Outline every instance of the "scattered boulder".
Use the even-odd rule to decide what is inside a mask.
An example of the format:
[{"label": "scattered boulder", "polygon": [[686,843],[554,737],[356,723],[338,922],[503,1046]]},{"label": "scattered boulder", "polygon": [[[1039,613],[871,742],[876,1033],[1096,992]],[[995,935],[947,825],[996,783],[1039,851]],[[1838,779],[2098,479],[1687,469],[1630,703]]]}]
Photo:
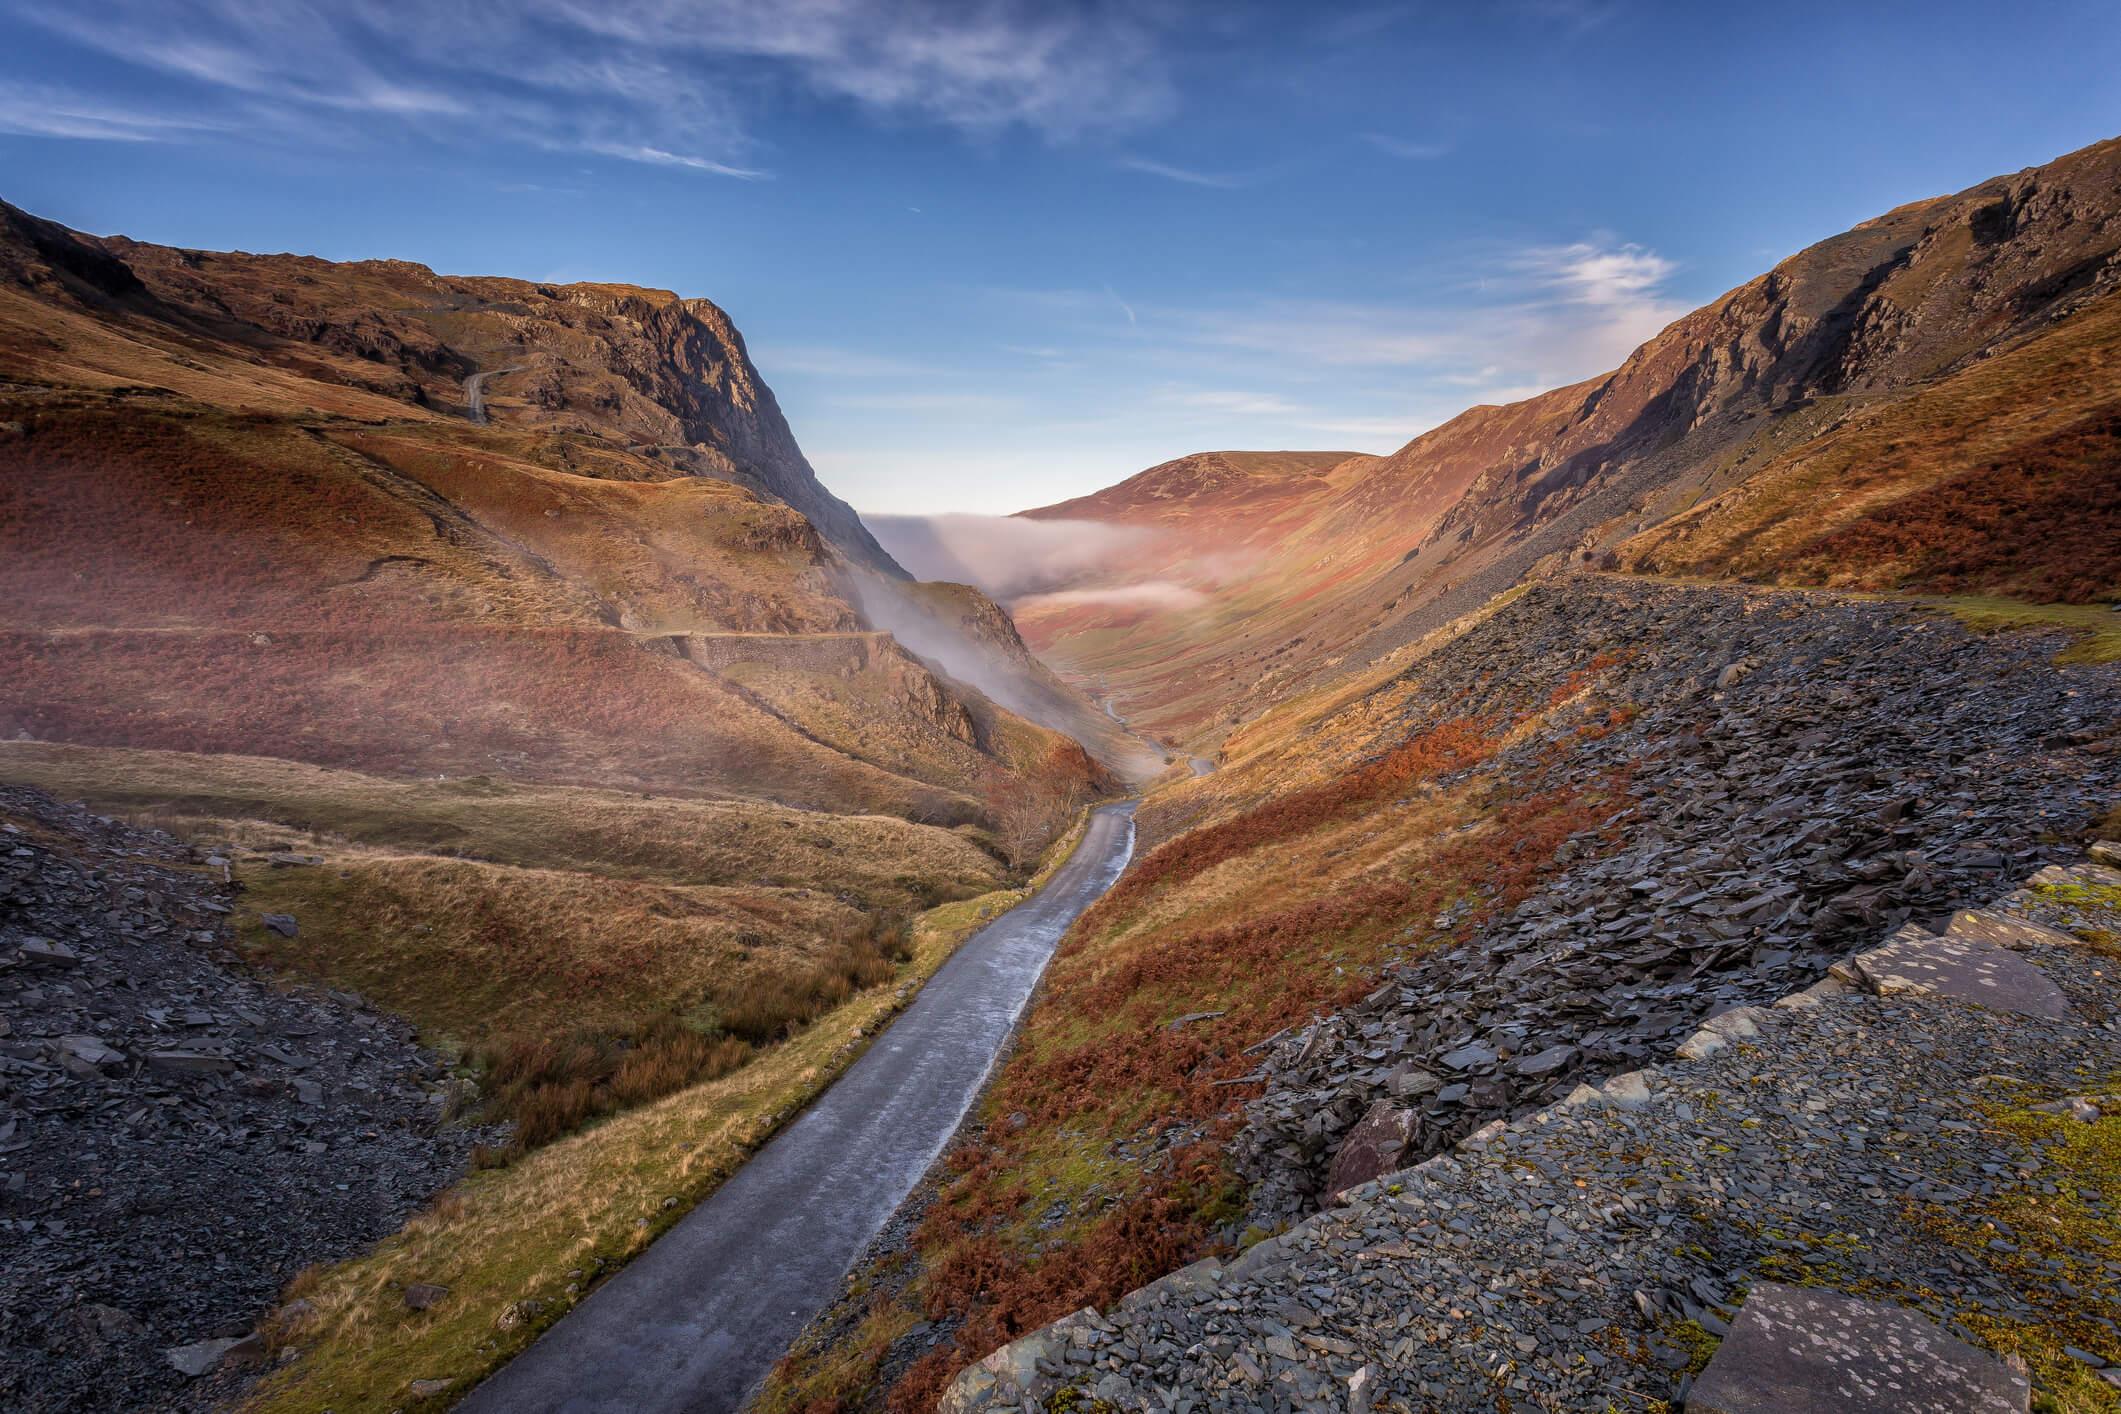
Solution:
[{"label": "scattered boulder", "polygon": [[425,1311],[436,1305],[448,1295],[448,1288],[439,1284],[420,1282],[407,1286],[403,1294],[404,1303],[408,1309],[415,1311]]},{"label": "scattered boulder", "polygon": [[1334,1159],[1325,1184],[1329,1201],[1348,1189],[1402,1167],[1415,1124],[1413,1111],[1387,1102],[1380,1102],[1348,1133]]},{"label": "scattered boulder", "polygon": [[2032,1389],[2027,1378],[1988,1353],[1949,1336],[1924,1317],[1900,1307],[1810,1288],[1759,1282],[1687,1398],[1687,1414],[1835,1414],[1854,1409],[1892,1410],[1910,1414],[2026,1414]]}]

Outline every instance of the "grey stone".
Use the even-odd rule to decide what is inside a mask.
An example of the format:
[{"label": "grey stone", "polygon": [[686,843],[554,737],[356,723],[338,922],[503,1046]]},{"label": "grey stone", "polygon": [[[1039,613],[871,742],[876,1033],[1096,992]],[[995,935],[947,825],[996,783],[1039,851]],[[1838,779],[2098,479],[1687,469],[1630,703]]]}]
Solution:
[{"label": "grey stone", "polygon": [[1603,1096],[1608,1102],[1627,1108],[1639,1108],[1650,1103],[1651,1094],[1645,1073],[1638,1071],[1632,1071],[1614,1077],[1606,1083],[1602,1090]]},{"label": "grey stone", "polygon": [[1857,1409],[1909,1414],[2026,1414],[2032,1394],[2028,1380],[1989,1353],[1948,1336],[1925,1317],[1899,1307],[1816,1289],[1756,1283],[1728,1334],[1686,1400],[1689,1414],[1840,1414]]},{"label": "grey stone", "polygon": [[25,963],[50,967],[73,967],[79,965],[81,959],[78,953],[66,945],[39,938],[31,938],[24,941],[17,950],[17,956]]},{"label": "grey stone", "polygon": [[2077,940],[2070,935],[2013,914],[1992,910],[1962,910],[1954,915],[1947,928],[1947,937],[1970,939],[2012,949],[2035,945],[2058,946],[2077,946]]},{"label": "grey stone", "polygon": [[199,1378],[209,1373],[219,1365],[225,1355],[239,1344],[239,1339],[226,1338],[206,1340],[170,1349],[164,1352],[167,1362],[180,1373],[191,1378]]},{"label": "grey stone", "polygon": [[201,1052],[171,1049],[148,1052],[145,1057],[147,1064],[155,1070],[176,1074],[214,1074],[225,1073],[234,1069],[234,1061],[228,1057]]},{"label": "grey stone", "polygon": [[293,916],[281,913],[269,913],[261,915],[260,922],[265,928],[286,938],[295,938],[299,932],[299,925]]},{"label": "grey stone", "polygon": [[62,1060],[74,1062],[93,1071],[122,1064],[125,1059],[124,1053],[106,1043],[101,1038],[90,1035],[69,1035],[60,1037],[55,1046]]},{"label": "grey stone", "polygon": [[1372,1107],[1341,1144],[1327,1175],[1325,1192],[1329,1200],[1340,1193],[1403,1166],[1406,1149],[1415,1128],[1415,1112],[1382,1100]]},{"label": "grey stone", "polygon": [[1881,948],[1857,955],[1850,962],[1869,989],[1881,995],[1928,994],[1942,995],[2024,1015],[2058,1018],[2071,1014],[2066,998],[2046,975],[2022,957],[1995,944],[1968,939],[1902,935]]},{"label": "grey stone", "polygon": [[1560,1043],[1546,1048],[1533,1055],[1520,1057],[1513,1061],[1511,1068],[1518,1075],[1532,1077],[1548,1074],[1565,1066],[1578,1054],[1580,1048],[1568,1043]]},{"label": "grey stone", "polygon": [[449,1289],[445,1286],[433,1283],[421,1282],[408,1285],[403,1292],[404,1305],[414,1311],[425,1311],[436,1305],[448,1295]]}]

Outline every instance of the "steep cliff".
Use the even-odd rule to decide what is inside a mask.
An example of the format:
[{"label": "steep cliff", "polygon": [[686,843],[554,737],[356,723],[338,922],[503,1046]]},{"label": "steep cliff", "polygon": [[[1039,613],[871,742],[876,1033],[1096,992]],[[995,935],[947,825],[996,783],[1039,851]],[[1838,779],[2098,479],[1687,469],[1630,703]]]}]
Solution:
[{"label": "steep cliff", "polygon": [[[109,314],[160,324],[172,335],[235,344],[263,363],[437,411],[471,413],[476,386],[480,414],[522,429],[593,442],[566,459],[570,469],[638,478],[688,474],[730,479],[798,510],[849,558],[882,574],[903,575],[850,509],[819,483],[727,314],[708,300],[626,285],[537,283],[503,278],[441,276],[421,265],[389,260],[336,263],[305,256],[207,252],[77,234],[0,203],[0,270],[11,282]],[[594,454],[619,449],[647,459],[632,465]]]}]

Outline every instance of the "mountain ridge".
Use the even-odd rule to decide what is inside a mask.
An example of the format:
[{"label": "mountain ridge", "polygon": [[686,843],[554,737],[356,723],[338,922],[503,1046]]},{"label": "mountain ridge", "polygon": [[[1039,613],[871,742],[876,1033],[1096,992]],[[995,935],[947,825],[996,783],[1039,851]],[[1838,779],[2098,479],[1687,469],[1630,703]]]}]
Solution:
[{"label": "mountain ridge", "polygon": [[[1853,422],[1891,422],[1897,405],[1955,379],[1979,381],[1985,359],[2042,356],[2073,320],[2105,321],[2121,276],[2121,140],[2110,140],[1959,192],[1906,204],[1814,245],[1670,324],[1611,372],[1504,406],[1471,408],[1386,456],[1343,463],[1311,504],[1278,507],[1282,548],[1253,556],[1241,579],[1262,581],[1261,592],[1187,610],[1020,609],[1026,637],[1068,672],[1108,680],[1141,703],[1144,724],[1180,736],[1229,725],[1216,703],[1264,676],[1271,696],[1341,667],[1373,661],[1534,571],[1619,554],[1644,564],[1651,540],[1622,543],[1706,500],[1743,497],[1739,484],[1847,434]],[[2018,420],[2029,440],[2104,414],[2103,360],[2053,372],[2037,390],[2053,415]],[[1116,492],[1187,461],[1183,458],[1066,504],[1069,515],[1124,524],[1170,523],[1186,507],[1160,500],[1154,513]],[[1977,470],[1967,457],[1945,446],[1894,489],[1912,495]],[[1783,519],[1805,522],[1830,512],[1839,487],[1822,486],[1813,507],[1785,507]],[[2075,458],[2083,474],[2105,475],[2104,435]],[[1301,645],[1278,656],[1261,641]],[[1667,535],[1659,559],[1679,562]],[[1239,517],[1235,539],[1254,529]]]}]

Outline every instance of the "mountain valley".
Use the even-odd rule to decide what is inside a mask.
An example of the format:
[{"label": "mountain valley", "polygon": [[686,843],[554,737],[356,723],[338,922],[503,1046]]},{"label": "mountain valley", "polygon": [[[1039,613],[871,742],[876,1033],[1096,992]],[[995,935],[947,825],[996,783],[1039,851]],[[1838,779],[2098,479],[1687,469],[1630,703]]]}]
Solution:
[{"label": "mountain valley", "polygon": [[[982,557],[953,517],[863,517],[821,485],[729,317],[712,302],[634,286],[446,276],[409,263],[194,251],[79,233],[0,203],[0,815],[10,851],[0,909],[0,1217],[21,1246],[0,1267],[5,1399],[26,1408],[424,1409],[647,1376],[580,1313],[652,1307],[695,1364],[717,1336],[675,1264],[749,1171],[863,1188],[793,1349],[716,1375],[762,1411],[1679,1408],[1758,1290],[1815,1287],[1919,1312],[2058,1411],[2121,1409],[2110,1204],[2121,826],[2121,138],[1862,222],[1670,324],[1605,375],[1450,419],[1391,451],[1203,451],[1018,516]],[[833,1167],[862,1124],[909,1100],[907,1036],[952,1037],[954,1070],[885,1166]],[[1975,949],[2040,1003],[2007,1016],[1905,975]]]}]

